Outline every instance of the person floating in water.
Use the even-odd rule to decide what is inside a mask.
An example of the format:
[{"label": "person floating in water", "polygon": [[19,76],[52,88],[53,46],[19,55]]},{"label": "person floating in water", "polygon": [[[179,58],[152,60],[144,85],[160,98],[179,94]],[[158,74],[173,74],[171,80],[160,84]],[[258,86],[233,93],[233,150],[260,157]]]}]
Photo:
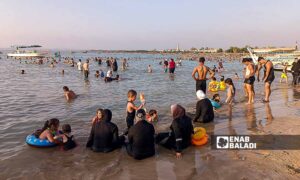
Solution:
[{"label": "person floating in water", "polygon": [[76,98],[77,97],[75,93],[71,90],[68,90],[70,89],[66,86],[64,86],[63,89],[65,98],[67,99],[65,100],[69,100],[68,101]]},{"label": "person floating in water", "polygon": [[[196,82],[196,91],[201,90],[205,93],[206,93],[206,82],[207,78],[206,78],[208,71],[210,74],[210,78],[214,77],[214,72],[208,67],[204,65],[205,59],[206,58],[202,57],[199,60],[199,65],[193,69],[192,76],[193,78]],[[198,75],[196,78],[196,74]]]},{"label": "person floating in water", "polygon": [[136,115],[136,124],[132,126],[129,130],[128,137],[128,144],[126,144],[126,148],[128,155],[138,160],[141,160],[152,156],[155,155],[155,142],[154,138],[155,130],[153,125],[145,120],[146,116],[146,112],[142,109],[138,109]]},{"label": "person floating in water", "polygon": [[259,73],[262,67],[264,67],[264,74],[263,81],[265,85],[265,98],[261,100],[265,103],[268,103],[270,101],[271,89],[271,85],[275,78],[273,64],[271,61],[267,60],[266,61],[263,57],[259,57],[258,60],[259,65],[257,73],[257,77],[259,78]]},{"label": "person floating in water", "polygon": [[49,142],[54,143],[59,143],[59,142],[56,137],[57,136],[61,135],[60,134],[58,130],[59,128],[59,120],[55,118],[49,120],[47,120],[44,125],[44,126],[41,130],[37,130],[34,134],[36,137],[42,140],[47,139]]}]

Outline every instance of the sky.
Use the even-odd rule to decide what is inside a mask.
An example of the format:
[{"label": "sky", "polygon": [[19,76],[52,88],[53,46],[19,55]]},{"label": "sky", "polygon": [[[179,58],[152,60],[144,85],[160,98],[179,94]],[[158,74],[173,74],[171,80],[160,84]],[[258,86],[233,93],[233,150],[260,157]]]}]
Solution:
[{"label": "sky", "polygon": [[46,48],[65,49],[109,49],[140,50],[165,49],[176,48],[177,44],[183,49],[198,48],[202,47],[225,48],[232,46],[294,46],[296,41],[300,41],[300,0],[294,0],[179,0],[0,0],[0,48],[6,48],[12,45],[23,45],[39,44]]}]

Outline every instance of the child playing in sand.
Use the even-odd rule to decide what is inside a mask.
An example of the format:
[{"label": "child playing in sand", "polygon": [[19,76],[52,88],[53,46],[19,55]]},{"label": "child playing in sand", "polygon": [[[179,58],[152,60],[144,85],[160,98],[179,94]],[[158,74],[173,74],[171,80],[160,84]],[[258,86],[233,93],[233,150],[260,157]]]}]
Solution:
[{"label": "child playing in sand", "polygon": [[227,88],[227,97],[225,102],[229,104],[232,104],[235,94],[235,87],[231,78],[227,78],[225,81],[225,82],[228,87]]},{"label": "child playing in sand", "polygon": [[219,83],[217,82],[215,77],[212,77],[212,81],[209,83],[209,87],[208,90],[212,92],[217,92],[218,91]]},{"label": "child playing in sand", "polygon": [[133,127],[135,116],[136,110],[143,108],[144,104],[145,106],[145,101],[143,93],[140,94],[140,100],[142,104],[139,107],[135,106],[134,101],[136,100],[137,92],[134,90],[129,90],[127,95],[128,97],[127,105],[126,110],[127,113],[126,120],[128,130],[132,125]]}]

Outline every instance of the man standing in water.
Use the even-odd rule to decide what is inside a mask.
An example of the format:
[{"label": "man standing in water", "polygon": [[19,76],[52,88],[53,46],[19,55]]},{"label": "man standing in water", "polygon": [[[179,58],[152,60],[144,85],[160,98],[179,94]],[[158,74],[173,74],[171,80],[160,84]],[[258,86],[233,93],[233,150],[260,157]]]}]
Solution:
[{"label": "man standing in water", "polygon": [[77,62],[77,67],[79,71],[82,71],[82,65],[81,60],[80,58],[78,64]]},{"label": "man standing in water", "polygon": [[83,68],[84,74],[85,79],[87,79],[89,74],[89,60],[86,60],[86,63],[83,64]]},{"label": "man standing in water", "polygon": [[[208,67],[204,65],[205,59],[204,57],[200,57],[199,61],[199,65],[196,67],[195,67],[193,71],[192,76],[196,82],[196,91],[201,90],[205,93],[206,93],[206,82],[207,78],[206,78],[208,71],[210,74],[210,78],[212,78],[214,76],[214,72]],[[198,75],[198,77],[196,77],[196,72]]]},{"label": "man standing in water", "polygon": [[269,102],[269,100],[271,93],[271,84],[275,78],[273,64],[271,61],[267,60],[266,61],[263,57],[259,57],[258,60],[258,65],[257,76],[259,79],[259,73],[262,67],[264,67],[264,74],[263,81],[265,85],[265,97],[262,101],[265,103]]}]

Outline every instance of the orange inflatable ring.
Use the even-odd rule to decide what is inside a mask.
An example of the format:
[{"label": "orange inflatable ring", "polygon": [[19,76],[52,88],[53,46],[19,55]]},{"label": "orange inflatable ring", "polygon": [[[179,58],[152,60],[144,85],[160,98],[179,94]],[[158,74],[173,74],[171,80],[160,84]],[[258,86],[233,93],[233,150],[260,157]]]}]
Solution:
[{"label": "orange inflatable ring", "polygon": [[206,131],[205,128],[201,127],[195,127],[194,130],[194,134],[192,135],[192,139],[196,140],[200,140],[206,135]]},{"label": "orange inflatable ring", "polygon": [[208,141],[208,136],[206,133],[205,136],[200,140],[198,140],[192,139],[192,144],[196,146],[198,146],[205,145]]}]

